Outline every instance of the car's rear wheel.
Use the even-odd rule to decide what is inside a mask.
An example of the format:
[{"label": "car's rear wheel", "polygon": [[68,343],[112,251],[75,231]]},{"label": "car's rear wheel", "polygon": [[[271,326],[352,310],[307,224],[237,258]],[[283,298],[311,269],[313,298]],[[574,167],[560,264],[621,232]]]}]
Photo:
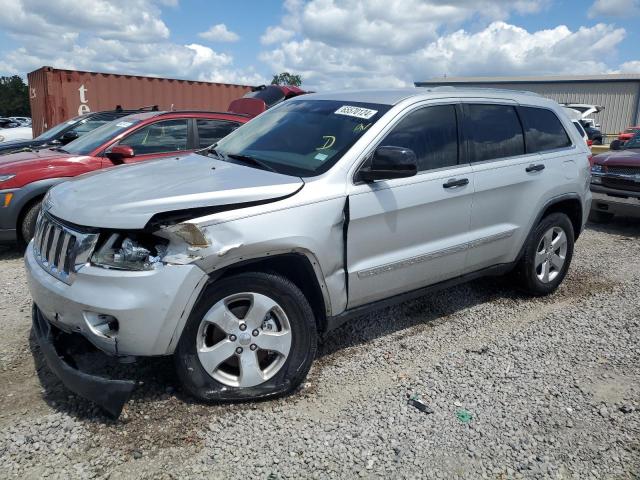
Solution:
[{"label": "car's rear wheel", "polygon": [[208,288],[191,314],[180,340],[175,356],[178,374],[185,388],[194,396],[203,400],[247,400],[283,395],[295,389],[306,377],[317,350],[317,335],[314,315],[307,300],[297,286],[282,276],[270,273],[251,272],[235,275],[216,282]]},{"label": "car's rear wheel", "polygon": [[572,259],[574,244],[574,232],[572,224],[568,216],[562,213],[552,213],[541,220],[530,236],[517,271],[520,278],[520,283],[524,290],[533,295],[540,296],[549,294],[556,290],[566,275]]},{"label": "car's rear wheel", "polygon": [[22,218],[19,228],[19,232],[20,236],[19,241],[25,247],[32,239],[35,233],[36,224],[38,215],[41,209],[41,201],[37,201],[28,207]]}]

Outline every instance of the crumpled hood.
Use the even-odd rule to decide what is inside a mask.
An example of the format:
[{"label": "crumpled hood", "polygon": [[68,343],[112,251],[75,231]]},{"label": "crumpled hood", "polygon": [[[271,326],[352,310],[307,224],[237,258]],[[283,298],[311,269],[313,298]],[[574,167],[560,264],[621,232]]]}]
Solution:
[{"label": "crumpled hood", "polygon": [[142,229],[155,214],[195,208],[212,207],[277,199],[294,194],[304,185],[303,181],[298,177],[284,175],[215,159],[197,154],[150,161],[132,165],[124,165],[84,175],[54,187],[51,191],[46,206],[52,215],[78,225],[94,227],[120,229]]},{"label": "crumpled hood", "polygon": [[636,166],[640,167],[640,149],[631,149],[627,150],[614,150],[594,156],[594,163],[601,165],[630,166]]}]

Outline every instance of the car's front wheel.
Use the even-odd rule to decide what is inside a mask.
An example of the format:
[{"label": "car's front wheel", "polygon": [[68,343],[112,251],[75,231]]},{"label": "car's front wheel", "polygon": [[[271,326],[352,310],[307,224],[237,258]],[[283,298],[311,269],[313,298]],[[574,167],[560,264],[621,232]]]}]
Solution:
[{"label": "car's front wheel", "polygon": [[571,262],[574,248],[574,233],[573,226],[568,216],[562,213],[552,213],[542,219],[531,234],[522,257],[517,271],[520,277],[520,282],[525,291],[536,296],[540,296],[549,294],[556,290],[566,275]]},{"label": "car's front wheel", "polygon": [[186,324],[175,354],[178,375],[186,389],[197,398],[204,400],[246,400],[278,396],[291,392],[304,380],[312,364],[317,348],[317,333],[313,312],[307,300],[298,287],[286,278],[272,273],[250,272],[221,279],[208,287]]},{"label": "car's front wheel", "polygon": [[29,206],[22,217],[19,227],[19,243],[25,246],[30,242],[34,235],[38,216],[41,209],[41,201],[37,201]]}]

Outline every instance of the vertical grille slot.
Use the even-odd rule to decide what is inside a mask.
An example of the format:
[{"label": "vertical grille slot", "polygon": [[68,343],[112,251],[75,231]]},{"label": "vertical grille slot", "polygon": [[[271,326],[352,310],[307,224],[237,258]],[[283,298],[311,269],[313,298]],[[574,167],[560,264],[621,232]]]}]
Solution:
[{"label": "vertical grille slot", "polygon": [[46,213],[41,213],[37,221],[33,245],[34,255],[38,263],[51,275],[68,284],[72,284],[76,271],[76,260],[89,258],[97,241],[98,233],[84,233],[73,230],[57,221]]}]

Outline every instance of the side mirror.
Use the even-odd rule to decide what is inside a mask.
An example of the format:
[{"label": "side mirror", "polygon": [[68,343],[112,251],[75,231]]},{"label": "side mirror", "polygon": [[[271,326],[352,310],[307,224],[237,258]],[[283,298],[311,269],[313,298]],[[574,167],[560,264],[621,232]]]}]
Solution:
[{"label": "side mirror", "polygon": [[617,139],[611,142],[609,146],[610,146],[610,150],[621,150],[623,144],[624,143]]},{"label": "side mirror", "polygon": [[79,138],[79,134],[74,131],[70,131],[65,133],[60,137],[60,144],[65,145],[78,138]]},{"label": "side mirror", "polygon": [[124,145],[116,145],[109,150],[106,154],[107,158],[108,158],[114,163],[123,163],[125,159],[134,157],[135,153],[132,147]]},{"label": "side mirror", "polygon": [[390,146],[380,146],[375,151],[368,166],[363,167],[359,173],[359,179],[366,182],[372,182],[378,180],[382,180],[411,177],[417,174],[417,158],[415,152],[409,148]]}]

